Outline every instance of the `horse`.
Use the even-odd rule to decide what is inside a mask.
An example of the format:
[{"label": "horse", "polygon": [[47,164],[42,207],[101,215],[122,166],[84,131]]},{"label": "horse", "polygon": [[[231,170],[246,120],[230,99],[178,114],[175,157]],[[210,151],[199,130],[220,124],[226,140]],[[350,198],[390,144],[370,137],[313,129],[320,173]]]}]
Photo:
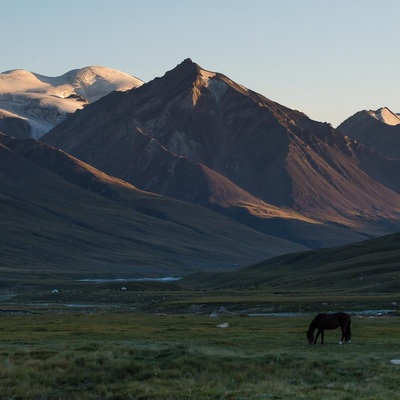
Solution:
[{"label": "horse", "polygon": [[[312,321],[309,326],[307,333],[307,337],[309,344],[316,344],[319,335],[321,335],[321,344],[324,344],[324,330],[332,330],[340,327],[342,334],[339,344],[343,344],[343,339],[347,343],[351,343],[351,318],[348,314],[341,312],[337,313],[331,314],[318,314]],[[315,329],[319,329],[316,335],[314,339],[314,333]]]}]

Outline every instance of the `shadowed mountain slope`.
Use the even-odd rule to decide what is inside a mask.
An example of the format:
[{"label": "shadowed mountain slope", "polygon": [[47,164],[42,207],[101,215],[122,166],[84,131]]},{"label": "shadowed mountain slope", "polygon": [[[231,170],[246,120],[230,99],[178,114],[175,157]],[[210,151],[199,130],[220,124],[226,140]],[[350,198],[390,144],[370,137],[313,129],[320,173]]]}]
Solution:
[{"label": "shadowed mountain slope", "polygon": [[380,183],[399,194],[400,194],[400,175],[398,172],[400,168],[400,117],[386,108],[382,108],[376,111],[370,110],[360,111],[345,121],[337,128],[342,134],[347,136],[352,139],[351,148],[358,160],[358,166],[365,172],[375,180]]},{"label": "shadowed mountain slope", "polygon": [[357,157],[359,167],[376,181],[380,183],[400,195],[400,176],[399,172],[400,168],[400,159],[393,159],[369,148],[358,142],[351,142],[351,149]]},{"label": "shadowed mountain slope", "polygon": [[83,278],[181,275],[194,270],[228,268],[234,264],[243,265],[275,255],[294,251],[302,247],[295,244],[259,233],[205,208],[144,192],[123,181],[111,177],[57,149],[31,139],[19,140],[0,135],[0,193],[2,229],[0,236],[1,259],[0,268],[3,280],[11,280],[20,275],[30,279],[51,278]]}]

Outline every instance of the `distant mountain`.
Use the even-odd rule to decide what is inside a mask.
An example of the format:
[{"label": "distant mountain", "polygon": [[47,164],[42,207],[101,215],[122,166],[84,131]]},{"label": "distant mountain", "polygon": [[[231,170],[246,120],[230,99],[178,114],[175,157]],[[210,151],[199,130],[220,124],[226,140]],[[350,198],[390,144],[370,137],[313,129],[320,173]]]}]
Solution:
[{"label": "distant mountain", "polygon": [[22,70],[7,71],[0,74],[0,131],[21,138],[39,138],[67,117],[65,116],[115,90],[123,91],[137,87],[143,84],[141,80],[122,72],[110,68],[94,66],[70,71],[59,77],[49,77]]},{"label": "distant mountain", "polygon": [[107,175],[57,149],[32,139],[22,140],[0,135],[0,196],[2,215],[2,228],[0,234],[0,270],[2,282],[14,279],[19,275],[31,279],[89,278],[106,277],[124,278],[129,277],[182,275],[198,270],[235,268],[276,255],[299,250],[305,248],[293,243],[264,235],[205,208],[141,191],[125,182]]},{"label": "distant mountain", "polygon": [[355,140],[376,151],[381,153],[385,156],[394,159],[400,159],[400,116],[392,112],[388,108],[384,107],[375,111],[371,110],[366,110],[360,111],[347,119],[337,127],[337,130],[351,139]]},{"label": "distant mountain", "polygon": [[[128,181],[142,189],[205,205],[265,232],[300,242],[310,247],[324,246],[361,240],[362,235],[374,236],[399,230],[400,196],[376,181],[359,167],[360,161],[352,148],[352,143],[329,125],[310,120],[305,114],[289,109],[237,84],[222,74],[206,71],[188,59],[172,70],[135,90],[122,93],[113,93],[79,111],[44,136],[43,140],[110,174]],[[260,200],[269,211],[262,210]]]}]

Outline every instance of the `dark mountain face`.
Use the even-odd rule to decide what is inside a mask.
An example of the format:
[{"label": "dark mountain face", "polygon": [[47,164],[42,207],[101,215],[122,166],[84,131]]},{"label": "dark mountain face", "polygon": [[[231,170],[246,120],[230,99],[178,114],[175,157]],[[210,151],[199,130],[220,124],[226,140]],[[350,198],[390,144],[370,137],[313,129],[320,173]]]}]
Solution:
[{"label": "dark mountain face", "polygon": [[[391,118],[395,123],[398,116],[386,108],[382,108],[376,111],[361,111],[355,114],[342,123],[338,128],[341,133],[352,139],[349,146],[356,156],[359,168],[360,168],[375,180],[385,186],[397,193],[400,194],[400,176],[398,172],[400,167],[400,124],[394,125],[389,124]],[[385,123],[385,116],[387,120]]]},{"label": "dark mountain face", "polygon": [[0,132],[9,135],[14,135],[14,137],[20,137],[22,138],[26,137],[30,137],[31,133],[31,128],[29,124],[24,120],[20,118],[4,115],[0,110]]},{"label": "dark mountain face", "polygon": [[226,193],[221,182],[231,187],[228,204],[238,205],[234,198],[239,189],[246,192],[247,199],[254,198],[279,207],[289,208],[312,220],[343,225],[357,231],[372,234],[390,232],[398,228],[399,196],[376,181],[359,167],[360,163],[348,140],[329,125],[313,121],[300,112],[291,110],[233,82],[224,75],[203,70],[190,60],[186,60],[173,70],[133,91],[111,94],[77,113],[43,137],[44,141],[62,149],[108,173],[127,180],[140,188],[213,207],[221,206],[221,200],[217,195],[212,202],[212,193]]},{"label": "dark mountain face", "polygon": [[380,183],[400,195],[400,175],[398,171],[400,170],[400,159],[393,159],[371,149],[358,142],[351,142],[351,150],[356,154],[359,168],[365,172],[376,181]]},{"label": "dark mountain face", "polygon": [[[88,110],[92,116],[86,119],[84,111],[78,113],[74,124],[57,138],[62,142],[57,146],[112,176],[118,177],[133,184],[143,190],[149,191],[191,202],[208,206],[216,202],[229,203],[230,201],[239,202],[250,201],[262,204],[260,200],[253,197],[216,172],[198,163],[170,152],[153,138],[145,127],[135,121],[127,121],[120,112],[108,106],[108,102],[101,100],[93,105],[99,105],[101,109],[100,116],[97,116],[97,108],[91,106]],[[81,136],[76,140],[68,140],[76,130],[90,132]],[[112,124],[112,133],[102,127]],[[114,93],[114,98],[120,98],[123,93]],[[111,104],[120,104],[117,100],[111,99]],[[214,187],[209,182],[218,182]],[[48,143],[52,142],[50,137]]]}]

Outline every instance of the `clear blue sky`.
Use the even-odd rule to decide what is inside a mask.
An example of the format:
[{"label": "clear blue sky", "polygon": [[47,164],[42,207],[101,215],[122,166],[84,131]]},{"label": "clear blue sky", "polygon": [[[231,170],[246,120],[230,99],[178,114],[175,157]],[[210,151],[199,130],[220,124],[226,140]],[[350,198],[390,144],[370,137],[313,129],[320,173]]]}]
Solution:
[{"label": "clear blue sky", "polygon": [[50,76],[58,76],[72,69],[93,65],[101,65],[124,71],[146,81],[162,75],[188,57],[206,69],[223,73],[235,81],[284,105],[304,112],[313,119],[330,122],[335,126],[360,109],[375,109],[386,105],[395,112],[400,112],[400,0],[141,0],[0,0],[1,20],[0,29],[1,45],[0,72],[18,68]]}]

